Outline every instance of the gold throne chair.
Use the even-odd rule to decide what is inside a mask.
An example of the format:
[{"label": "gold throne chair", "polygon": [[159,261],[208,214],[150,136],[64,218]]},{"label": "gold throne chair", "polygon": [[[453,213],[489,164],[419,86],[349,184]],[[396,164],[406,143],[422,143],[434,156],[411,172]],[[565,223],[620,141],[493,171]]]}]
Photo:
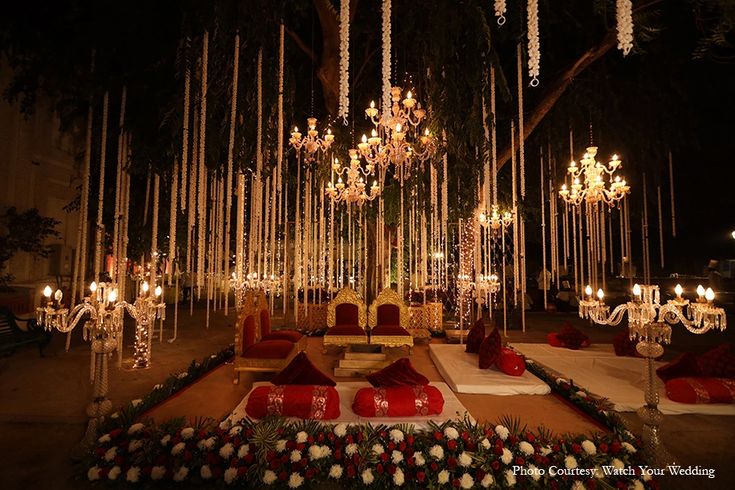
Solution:
[{"label": "gold throne chair", "polygon": [[390,347],[408,346],[410,351],[414,344],[413,335],[406,329],[410,328],[410,317],[408,308],[398,293],[386,287],[377,297],[369,307],[368,323],[371,328],[370,343]]},{"label": "gold throne chair", "polygon": [[346,346],[354,344],[368,344],[368,337],[365,329],[367,322],[367,308],[359,294],[351,288],[343,288],[338,293],[336,297],[329,303],[327,311],[327,331],[323,338],[323,346],[325,351],[329,345]]}]

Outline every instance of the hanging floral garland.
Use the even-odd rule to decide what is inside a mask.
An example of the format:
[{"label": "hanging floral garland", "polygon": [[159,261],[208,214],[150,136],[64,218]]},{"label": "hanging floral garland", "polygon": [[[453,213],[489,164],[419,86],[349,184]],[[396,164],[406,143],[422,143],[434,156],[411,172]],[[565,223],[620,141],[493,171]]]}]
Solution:
[{"label": "hanging floral garland", "polygon": [[382,73],[383,113],[384,117],[390,117],[391,99],[390,93],[391,87],[391,33],[391,0],[383,0],[382,7],[382,37],[383,35]]},{"label": "hanging floral garland", "polygon": [[505,25],[506,19],[504,15],[507,10],[506,4],[506,0],[494,0],[494,12],[497,19],[498,26]]},{"label": "hanging floral garland", "polygon": [[339,113],[342,118],[345,125],[347,124],[347,119],[349,111],[349,23],[350,15],[349,6],[350,0],[341,0],[340,15],[340,79],[339,102]]},{"label": "hanging floral garland", "polygon": [[538,0],[528,0],[527,9],[528,35],[528,63],[529,75],[532,79],[530,83],[532,87],[538,86],[539,82],[538,78],[540,73],[540,46],[539,35],[538,12]]},{"label": "hanging floral garland", "polygon": [[632,0],[617,0],[616,11],[617,29],[618,49],[622,50],[624,57],[629,53],[633,46],[633,29],[632,6]]}]

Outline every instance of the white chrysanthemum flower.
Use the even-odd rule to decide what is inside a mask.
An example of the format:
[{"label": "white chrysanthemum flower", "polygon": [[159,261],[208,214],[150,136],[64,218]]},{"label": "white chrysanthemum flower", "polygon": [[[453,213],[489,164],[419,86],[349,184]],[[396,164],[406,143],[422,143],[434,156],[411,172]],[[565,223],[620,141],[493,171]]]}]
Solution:
[{"label": "white chrysanthemum flower", "polygon": [[234,453],[234,447],[232,443],[228,442],[219,449],[219,456],[223,458],[224,459],[230,459]]},{"label": "white chrysanthemum flower", "polygon": [[528,470],[531,476],[534,481],[538,481],[541,477],[541,475],[536,466],[532,464],[528,464]]},{"label": "white chrysanthemum flower", "polygon": [[302,459],[302,455],[301,451],[297,450],[292,450],[290,454],[290,461],[293,462],[298,462]]},{"label": "white chrysanthemum flower", "polygon": [[644,484],[639,480],[637,479],[635,480],[634,480],[631,486],[629,486],[630,489],[635,490],[644,490],[645,488]]},{"label": "white chrysanthemum flower", "polygon": [[516,478],[514,473],[510,470],[506,470],[504,474],[507,486],[511,487],[515,485],[516,483]]},{"label": "white chrysanthemum flower", "polygon": [[143,423],[135,423],[129,427],[128,432],[129,435],[133,435],[141,431],[145,426]]},{"label": "white chrysanthemum flower", "polygon": [[507,465],[511,463],[513,460],[513,456],[511,452],[511,451],[506,448],[503,448],[501,459],[502,462]]},{"label": "white chrysanthemum flower", "polygon": [[262,480],[264,484],[271,485],[277,480],[277,476],[276,473],[271,470],[266,470],[264,473]]},{"label": "white chrysanthemum flower", "polygon": [[249,444],[244,444],[240,446],[238,450],[237,457],[240,459],[244,458],[249,452]]},{"label": "white chrysanthemum flower", "polygon": [[162,479],[166,472],[166,468],[163,466],[157,465],[159,466],[153,466],[151,470],[151,478],[154,482],[155,481]]},{"label": "white chrysanthemum flower", "polygon": [[181,372],[183,373],[179,373],[177,376],[178,379],[183,379],[187,377],[188,375],[188,373],[186,372]]},{"label": "white chrysanthemum flower", "polygon": [[578,467],[578,464],[576,459],[573,455],[569,455],[565,457],[564,462],[565,468],[570,469],[574,469]]},{"label": "white chrysanthemum flower", "polygon": [[289,475],[288,486],[291,488],[297,488],[301,486],[304,482],[304,477],[299,474],[300,473],[292,472],[290,476]]},{"label": "white chrysanthemum flower", "polygon": [[357,444],[353,443],[346,445],[345,451],[345,455],[352,456],[357,453],[358,448]]},{"label": "white chrysanthemum flower", "polygon": [[128,453],[132,453],[140,449],[143,445],[143,441],[139,439],[131,440],[128,446]]},{"label": "white chrysanthemum flower", "polygon": [[278,440],[276,444],[276,451],[279,453],[283,452],[287,449],[286,448],[287,441],[282,439],[280,440]]},{"label": "white chrysanthemum flower", "polygon": [[121,473],[121,469],[119,466],[115,465],[109,470],[108,475],[108,479],[111,480],[116,480]]},{"label": "white chrysanthemum flower", "polygon": [[540,452],[542,456],[546,456],[550,454],[551,454],[552,450],[549,446],[544,446],[540,448]]},{"label": "white chrysanthemum flower", "polygon": [[182,439],[186,440],[191,439],[194,435],[194,429],[190,427],[188,427],[181,430],[181,435]]},{"label": "white chrysanthemum flower", "polygon": [[165,447],[167,445],[171,438],[171,435],[167,434],[160,440],[161,445]]},{"label": "white chrysanthemum flower", "polygon": [[331,478],[337,479],[341,478],[341,477],[343,473],[343,467],[337,464],[335,464],[330,467],[329,476]]},{"label": "white chrysanthemum flower", "polygon": [[242,432],[242,426],[239,425],[235,425],[237,426],[233,426],[229,431],[229,435],[231,436],[235,436],[238,435]]},{"label": "white chrysanthemum flower", "polygon": [[228,430],[232,426],[232,422],[228,418],[219,423],[219,428],[222,430]]},{"label": "white chrysanthemum flower", "polygon": [[448,427],[444,429],[444,434],[447,439],[451,440],[455,440],[459,437],[459,433],[458,432],[455,428],[451,427]]},{"label": "white chrysanthemum flower", "polygon": [[384,453],[384,448],[382,444],[377,443],[372,446],[372,452],[377,455]]},{"label": "white chrysanthemum flower", "polygon": [[613,458],[612,463],[611,461],[612,466],[616,469],[622,469],[624,468],[624,464],[621,460],[617,458]]},{"label": "white chrysanthemum flower", "polygon": [[397,444],[403,441],[404,439],[404,434],[401,430],[397,429],[393,429],[389,432],[389,436],[392,441]]},{"label": "white chrysanthemum flower", "polygon": [[397,468],[393,476],[393,481],[394,485],[398,486],[402,486],[405,482],[405,476],[403,471],[399,468]]},{"label": "white chrysanthemum flower", "polygon": [[312,460],[317,460],[322,458],[323,456],[322,448],[320,446],[316,445],[311,445],[308,449],[309,458]]},{"label": "white chrysanthemum flower", "polygon": [[492,475],[488,473],[487,472],[483,478],[480,483],[483,488],[488,488],[494,484],[494,479]]},{"label": "white chrysanthemum flower", "polygon": [[332,452],[331,448],[330,448],[326,445],[322,445],[321,447],[320,445],[321,454],[321,458],[325,458],[331,456]]},{"label": "white chrysanthemum flower", "polygon": [[183,481],[187,477],[189,470],[186,466],[182,466],[174,473],[173,478],[174,481],[179,482]]},{"label": "white chrysanthemum flower", "polygon": [[296,442],[299,443],[306,443],[308,439],[308,435],[305,431],[301,431],[296,434]]},{"label": "white chrysanthemum flower", "polygon": [[347,424],[343,423],[340,423],[335,426],[333,430],[334,434],[339,437],[345,437],[347,433]]},{"label": "white chrysanthemum flower", "polygon": [[143,400],[141,399],[134,399],[136,400],[132,400],[131,403],[133,407],[137,407],[142,404]]},{"label": "white chrysanthemum flower", "polygon": [[204,440],[204,448],[208,450],[212,450],[214,447],[216,443],[216,438],[213,436]]},{"label": "white chrysanthemum flower", "polygon": [[391,459],[394,465],[395,464],[399,464],[404,459],[403,454],[399,451],[397,450],[393,450],[391,455]]},{"label": "white chrysanthemum flower", "polygon": [[444,458],[444,450],[442,446],[438,445],[435,445],[430,448],[429,453],[434,459],[441,460]]},{"label": "white chrysanthemum flower", "polygon": [[637,452],[636,448],[634,446],[627,442],[623,442],[621,445],[623,449],[624,449],[629,453],[633,453]]},{"label": "white chrysanthemum flower", "polygon": [[466,467],[470,466],[472,463],[472,458],[470,454],[464,451],[459,455],[458,461],[461,466]]},{"label": "white chrysanthemum flower", "polygon": [[372,471],[369,469],[365,469],[361,474],[362,481],[365,485],[369,485],[374,481],[374,477]]},{"label": "white chrysanthemum flower", "polygon": [[603,479],[605,476],[604,472],[600,466],[595,466],[593,476],[598,479]]},{"label": "white chrysanthemum flower", "polygon": [[489,438],[484,438],[481,442],[480,444],[483,448],[487,450],[490,449],[491,445],[489,440],[487,439]]},{"label": "white chrysanthemum flower", "polygon": [[448,483],[449,481],[449,473],[447,470],[443,470],[437,475],[437,480],[439,484],[444,485]]},{"label": "white chrysanthemum flower", "polygon": [[109,434],[105,434],[98,438],[98,442],[102,444],[103,443],[110,442],[111,440],[111,438]]},{"label": "white chrysanthemum flower", "polygon": [[595,445],[592,441],[586,440],[581,443],[581,446],[584,451],[587,455],[595,455],[597,451]]},{"label": "white chrysanthemum flower", "polygon": [[180,454],[184,451],[185,447],[185,443],[181,442],[178,443],[172,447],[171,452],[172,455],[176,456]]},{"label": "white chrysanthemum flower", "polygon": [[571,490],[585,490],[585,486],[581,481],[577,480],[575,480],[572,485]]},{"label": "white chrysanthemum flower", "polygon": [[208,465],[204,464],[200,469],[200,477],[203,479],[208,479],[212,478],[212,474],[211,469]]},{"label": "white chrysanthemum flower", "polygon": [[506,440],[509,435],[509,430],[505,427],[501,425],[497,425],[494,430],[497,435],[502,439],[500,440]]},{"label": "white chrysanthemum flower", "polygon": [[415,465],[418,466],[424,466],[426,463],[425,457],[421,451],[417,451],[419,452],[415,452],[413,456]]},{"label": "white chrysanthemum flower", "polygon": [[237,477],[237,468],[229,467],[231,468],[226,469],[223,476],[224,478],[225,483],[229,485],[233,483]]},{"label": "white chrysanthemum flower", "polygon": [[104,458],[107,462],[111,461],[116,457],[117,453],[117,448],[118,447],[114,446],[110,448],[105,452]]},{"label": "white chrysanthemum flower", "polygon": [[460,480],[460,484],[461,488],[466,489],[471,489],[474,485],[474,481],[473,477],[469,474],[468,473],[464,473],[461,478]]},{"label": "white chrysanthemum flower", "polygon": [[651,474],[648,472],[646,472],[642,474],[641,477],[644,482],[647,482],[651,480],[652,478]]},{"label": "white chrysanthemum flower", "polygon": [[89,481],[95,481],[99,479],[100,477],[100,470],[99,466],[96,465],[88,469],[87,476]]},{"label": "white chrysanthemum flower", "polygon": [[118,419],[120,415],[119,416],[119,412],[115,412],[109,416],[113,419]]},{"label": "white chrysanthemum flower", "polygon": [[527,456],[532,454],[535,452],[534,448],[529,442],[525,441],[521,441],[518,447],[521,452],[522,453]]}]

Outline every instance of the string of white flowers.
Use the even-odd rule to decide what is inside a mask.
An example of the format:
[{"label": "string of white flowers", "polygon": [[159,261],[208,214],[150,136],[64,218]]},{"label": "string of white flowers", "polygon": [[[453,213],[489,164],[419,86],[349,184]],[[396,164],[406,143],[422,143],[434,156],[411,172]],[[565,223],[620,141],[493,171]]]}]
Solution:
[{"label": "string of white flowers", "polygon": [[158,256],[158,245],[159,211],[160,189],[160,176],[157,172],[154,176],[153,199],[151,246],[151,261],[150,282],[153,287],[155,287],[156,283]]},{"label": "string of white flowers", "polygon": [[633,28],[632,5],[632,0],[617,0],[616,5],[617,36],[618,42],[618,49],[622,50],[624,56],[626,56],[631,50],[633,46]]},{"label": "string of white flowers", "polygon": [[261,221],[263,201],[262,200],[263,191],[261,183],[262,179],[263,163],[262,131],[263,109],[263,89],[262,85],[263,77],[263,49],[259,48],[257,63],[257,114],[256,165],[257,169],[255,177],[255,185],[253,189],[253,205],[256,210],[255,216],[256,228],[256,232],[253,236],[255,243],[257,254],[257,258],[255,272],[261,273],[261,260],[263,256],[263,251],[261,245],[262,222]]},{"label": "string of white flowers", "polygon": [[118,276],[120,260],[120,238],[121,204],[122,200],[121,187],[123,168],[123,154],[124,122],[127,91],[125,86],[123,86],[121,96],[121,103],[120,107],[118,143],[117,154],[116,189],[115,194],[115,206],[113,230],[113,253],[114,261],[111,277],[114,283]]},{"label": "string of white flowers", "polygon": [[518,128],[519,162],[520,184],[520,190],[521,198],[525,200],[525,153],[524,130],[524,110],[523,89],[522,76],[523,78],[522,67],[522,52],[521,45],[518,43],[517,54],[517,80],[518,102]]},{"label": "string of white flowers", "polygon": [[208,51],[209,36],[208,31],[205,31],[203,38],[201,66],[202,79],[201,80],[201,94],[199,150],[199,218],[198,241],[199,248],[198,252],[197,273],[197,291],[200,298],[201,295],[201,289],[204,284],[205,249],[205,235],[207,208],[206,198],[207,192],[207,170],[205,160],[206,126],[207,98]]},{"label": "string of white flowers", "polygon": [[[274,183],[274,207],[277,207],[276,214],[278,218],[278,228],[280,231],[283,220],[282,214],[283,208],[281,197],[283,190],[283,170],[284,114],[283,103],[284,105],[284,73],[285,51],[285,26],[281,22],[279,32],[279,62],[278,71],[279,75],[278,84],[278,121],[277,154],[276,179]],[[280,274],[281,261],[281,248],[280,237],[275,228],[275,221],[274,219],[272,234],[275,239],[275,252],[272,256],[272,267],[271,274],[276,275],[274,271],[276,263],[278,265]],[[285,297],[283,304],[286,304]]]},{"label": "string of white flowers", "polygon": [[383,0],[382,7],[382,45],[383,49],[382,58],[382,87],[383,101],[382,103],[383,117],[386,118],[390,117],[391,105],[391,95],[390,97],[391,84],[391,0]]},{"label": "string of white flowers", "polygon": [[176,246],[176,239],[178,208],[177,210],[178,196],[178,185],[179,167],[180,163],[176,158],[172,175],[170,203],[169,243],[168,260],[169,263],[168,286],[172,286],[172,279],[174,272],[174,263],[176,260],[177,251]]},{"label": "string of white flowers", "polygon": [[531,87],[536,87],[539,83],[538,79],[540,72],[540,47],[539,34],[538,11],[538,0],[528,0],[527,8],[528,38],[528,63],[529,75],[532,79],[530,83]]},{"label": "string of white flowers", "polygon": [[498,26],[505,25],[506,19],[504,15],[507,11],[506,0],[494,0],[494,12],[497,19]]},{"label": "string of white flowers", "polygon": [[[187,195],[183,190],[187,189],[187,176],[189,160],[188,155],[190,111],[190,97],[191,71],[188,62],[185,70],[184,93],[184,109],[183,118],[182,141],[182,146],[181,169],[182,167],[181,184],[182,189],[181,196],[181,209],[186,211]],[[187,37],[186,45],[190,44]]]},{"label": "string of white flowers", "polygon": [[340,11],[340,79],[339,102],[339,114],[343,119],[344,124],[346,125],[349,111],[349,25],[350,15],[349,6],[350,0],[341,0]]},{"label": "string of white flowers", "polygon": [[496,127],[496,90],[495,71],[494,66],[491,66],[490,71],[490,109],[492,117],[491,132],[491,141],[492,183],[492,201],[493,205],[497,205],[497,198],[498,194],[497,185],[497,147],[496,136],[497,132]]},{"label": "string of white flowers", "polygon": [[104,231],[103,217],[104,201],[105,173],[107,133],[109,100],[109,93],[105,92],[103,100],[102,127],[99,172],[98,203],[97,213],[95,243],[94,270],[94,280],[98,282],[102,264],[104,260],[104,239],[103,241]]},{"label": "string of white flowers", "polygon": [[194,247],[193,243],[194,237],[194,229],[196,225],[196,221],[198,173],[198,149],[199,133],[198,128],[199,124],[198,111],[195,105],[193,120],[194,124],[192,142],[192,156],[191,169],[189,179],[188,206],[187,245],[186,270],[191,274],[194,269],[193,264],[194,256],[193,258]]},{"label": "string of white flowers", "polygon": [[[230,122],[228,146],[227,174],[225,186],[226,198],[226,215],[224,249],[224,284],[225,292],[229,291],[230,262],[229,258],[230,254],[231,213],[232,205],[233,163],[235,132],[237,105],[238,83],[240,40],[239,31],[235,35],[234,48],[232,91],[230,118]],[[229,294],[225,294],[225,304],[224,302],[225,316],[228,312]],[[238,209],[237,219],[240,220],[241,216]],[[238,200],[243,199],[239,194]],[[242,229],[239,229],[239,233],[242,234]],[[237,271],[238,276],[242,271]],[[238,252],[243,253],[240,249]]]}]

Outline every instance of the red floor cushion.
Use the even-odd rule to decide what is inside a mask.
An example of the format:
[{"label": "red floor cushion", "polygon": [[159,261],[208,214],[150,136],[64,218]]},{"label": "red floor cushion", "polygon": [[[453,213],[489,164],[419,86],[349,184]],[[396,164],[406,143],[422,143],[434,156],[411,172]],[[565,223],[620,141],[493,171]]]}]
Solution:
[{"label": "red floor cushion", "polygon": [[377,325],[400,325],[400,310],[399,306],[392,304],[384,304],[377,307]]},{"label": "red floor cushion", "polygon": [[479,353],[479,349],[485,337],[485,327],[483,322],[480,317],[475,323],[468,333],[466,341],[466,347],[465,352],[472,353]]},{"label": "red floor cushion", "polygon": [[501,338],[498,329],[494,328],[492,332],[484,339],[479,348],[479,369],[487,369],[494,365],[499,357],[502,346]]},{"label": "red floor cushion", "polygon": [[721,403],[733,403],[735,400],[735,379],[725,378],[695,377],[684,377],[668,380],[665,385],[667,397],[675,402],[694,404]]},{"label": "red floor cushion", "polygon": [[615,353],[618,356],[627,356],[636,357],[638,354],[636,349],[637,341],[630,339],[629,329],[627,327],[613,337],[612,341]]},{"label": "red floor cushion", "polygon": [[590,342],[588,337],[578,329],[571,325],[571,323],[567,322],[558,334],[558,338],[563,343],[565,347],[573,350],[577,350],[580,348],[589,346]]},{"label": "red floor cushion", "polygon": [[547,341],[550,346],[555,347],[564,347],[564,344],[560,338],[559,340],[558,333],[554,332],[550,332],[552,333],[547,334]]},{"label": "red floor cushion", "polygon": [[702,376],[711,377],[735,378],[735,352],[732,345],[725,343],[697,357],[697,362]]},{"label": "red floor cushion", "polygon": [[406,330],[398,325],[381,324],[372,329],[371,332],[372,335],[383,336],[408,336],[412,335]]},{"label": "red floor cushion", "polygon": [[416,371],[408,358],[401,358],[384,368],[367,376],[367,381],[375,387],[388,387],[405,386],[426,385],[430,384],[428,378]]},{"label": "red floor cushion", "polygon": [[657,376],[663,381],[666,382],[673,379],[691,377],[698,377],[702,375],[700,368],[697,362],[697,357],[690,352],[686,352],[667,364],[656,369]]},{"label": "red floor cushion", "polygon": [[367,417],[404,417],[434,415],[439,414],[443,411],[444,400],[442,394],[436,387],[429,385],[418,385],[416,386],[407,386],[380,388],[372,388],[368,387],[360,389],[355,396],[352,407],[353,411],[360,416]]},{"label": "red floor cushion", "polygon": [[349,303],[344,303],[336,305],[335,309],[335,326],[346,325],[359,325],[359,310],[357,305]]},{"label": "red floor cushion", "polygon": [[285,340],[293,343],[297,343],[303,336],[302,334],[294,330],[276,330],[268,334],[263,336],[261,340]]},{"label": "red floor cushion", "polygon": [[365,330],[355,324],[351,325],[337,325],[328,329],[324,336],[333,335],[340,335],[359,336],[366,335]]},{"label": "red floor cushion", "polygon": [[294,343],[283,340],[268,340],[259,342],[249,347],[243,351],[242,357],[260,359],[286,359],[294,347]]},{"label": "red floor cushion", "polygon": [[308,385],[286,385],[282,386],[260,386],[253,389],[249,395],[245,413],[256,419],[261,419],[268,415],[275,415],[295,417],[304,419],[327,420],[335,419],[340,416],[339,395],[335,388],[330,386]]},{"label": "red floor cushion", "polygon": [[504,348],[501,351],[497,361],[497,367],[505,374],[512,376],[521,376],[525,371],[525,362],[521,355],[510,349]]},{"label": "red floor cushion", "polygon": [[315,366],[303,351],[296,355],[292,361],[271,380],[271,383],[275,385],[313,385],[336,386],[335,381],[325,374]]}]

